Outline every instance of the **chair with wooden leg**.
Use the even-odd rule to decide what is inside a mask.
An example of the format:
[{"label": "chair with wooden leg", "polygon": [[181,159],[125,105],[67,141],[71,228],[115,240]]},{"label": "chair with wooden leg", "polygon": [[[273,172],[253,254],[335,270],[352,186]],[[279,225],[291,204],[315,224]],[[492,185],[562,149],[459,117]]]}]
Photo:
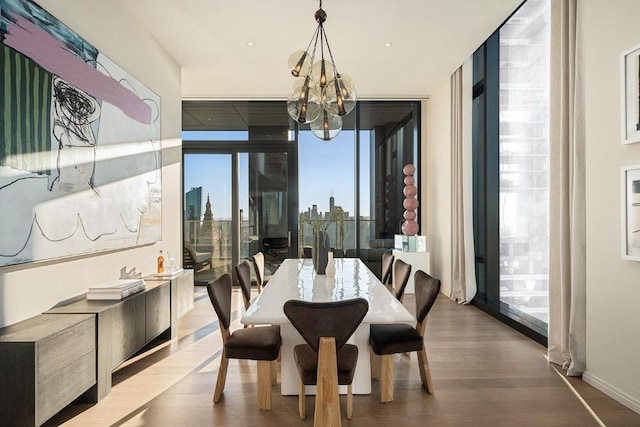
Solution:
[{"label": "chair with wooden leg", "polygon": [[271,410],[271,405],[272,365],[278,357],[281,345],[280,326],[267,326],[236,330],[231,333],[229,329],[231,321],[231,309],[232,279],[229,274],[224,274],[217,279],[207,285],[208,294],[219,320],[219,327],[222,335],[223,347],[218,375],[213,400],[216,403],[220,401],[225,385],[229,359],[240,359],[257,360],[257,368],[258,409],[263,410]]},{"label": "chair with wooden leg", "polygon": [[247,259],[234,267],[241,289],[245,310],[248,309],[251,303],[251,264]]},{"label": "chair with wooden leg", "polygon": [[360,297],[348,300],[324,302],[311,302],[296,300],[290,300],[285,303],[283,309],[287,317],[306,343],[294,346],[294,358],[300,376],[299,413],[301,419],[305,419],[305,385],[317,385],[314,425],[340,425],[340,417],[338,385],[347,385],[347,418],[352,419],[353,404],[352,384],[358,357],[358,346],[346,343],[362,321],[368,310],[368,302]]},{"label": "chair with wooden leg", "polygon": [[382,356],[380,379],[381,403],[393,401],[394,389],[394,357],[395,353],[418,352],[418,357],[421,380],[423,386],[428,393],[433,393],[434,389],[429,368],[427,355],[424,343],[424,336],[426,325],[426,318],[436,299],[440,290],[441,282],[419,269],[414,275],[416,307],[416,317],[417,323],[415,328],[406,324],[371,324],[370,329],[370,347],[376,355]]},{"label": "chair with wooden leg", "polygon": [[262,289],[268,282],[269,278],[265,274],[265,258],[263,252],[257,252],[252,259],[255,272],[258,293],[260,293]]},{"label": "chair with wooden leg", "polygon": [[387,251],[382,254],[381,271],[381,282],[385,285],[389,286],[391,283],[391,277],[392,269],[394,261],[394,257],[393,252]]},{"label": "chair with wooden leg", "polygon": [[411,265],[405,262],[400,259],[396,259],[393,265],[393,285],[395,289],[395,296],[398,301],[403,302],[403,298],[406,287],[411,273],[412,267]]}]

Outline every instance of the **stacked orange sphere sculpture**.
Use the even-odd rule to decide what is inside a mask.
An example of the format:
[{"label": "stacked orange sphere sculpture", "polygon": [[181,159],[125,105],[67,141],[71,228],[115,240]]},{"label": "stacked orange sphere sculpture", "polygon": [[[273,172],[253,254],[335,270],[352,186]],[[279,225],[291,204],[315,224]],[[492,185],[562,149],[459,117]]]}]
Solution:
[{"label": "stacked orange sphere sculpture", "polygon": [[402,206],[406,209],[403,215],[405,221],[402,226],[403,235],[412,236],[417,234],[419,227],[416,221],[417,216],[415,210],[420,205],[416,197],[417,193],[417,189],[415,185],[415,179],[413,176],[415,172],[415,168],[413,164],[408,164],[403,167],[403,172],[405,176],[404,181],[405,186],[402,193],[406,196]]}]

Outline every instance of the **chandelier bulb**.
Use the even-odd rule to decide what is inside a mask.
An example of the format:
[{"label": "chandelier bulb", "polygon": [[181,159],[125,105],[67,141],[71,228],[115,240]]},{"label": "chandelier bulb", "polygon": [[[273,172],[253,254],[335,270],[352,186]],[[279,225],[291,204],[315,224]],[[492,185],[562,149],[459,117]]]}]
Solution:
[{"label": "chandelier bulb", "polygon": [[326,70],[326,65],[324,60],[322,60],[321,63],[321,71],[320,75],[319,86],[322,88],[326,87],[327,83]]},{"label": "chandelier bulb", "polygon": [[343,97],[343,93],[340,87],[339,81],[340,80],[336,78],[334,81],[335,88],[336,94],[336,103],[338,110],[338,116],[342,116],[346,115],[346,110],[344,106]]},{"label": "chandelier bulb", "polygon": [[298,122],[301,123],[305,123],[306,119],[307,107],[308,105],[306,101],[305,101],[301,104],[300,109],[300,111],[298,117]]},{"label": "chandelier bulb", "polygon": [[306,51],[301,55],[301,56],[295,67],[291,70],[291,74],[295,77],[299,77],[301,69],[302,69],[304,63],[307,56],[308,55]]},{"label": "chandelier bulb", "polygon": [[327,111],[325,109],[324,114],[323,124],[324,136],[324,140],[329,140],[331,139],[329,131],[330,129]]}]

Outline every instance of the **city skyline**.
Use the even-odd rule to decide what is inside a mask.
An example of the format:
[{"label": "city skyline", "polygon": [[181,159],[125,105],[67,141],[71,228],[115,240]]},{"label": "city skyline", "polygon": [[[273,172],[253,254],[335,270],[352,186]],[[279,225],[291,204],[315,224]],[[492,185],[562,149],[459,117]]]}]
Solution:
[{"label": "city skyline", "polygon": [[[298,164],[299,162],[298,185],[300,190],[298,195],[299,203],[298,209],[302,212],[304,207],[318,206],[318,211],[325,212],[330,210],[329,199],[333,195],[345,212],[355,212],[355,174],[353,168],[355,157],[355,140],[353,131],[344,131],[331,141],[320,141],[310,132],[300,131]],[[189,154],[184,156],[184,195],[192,188],[202,187],[201,206],[204,207],[207,197],[210,197],[214,219],[231,219],[232,193],[231,195],[232,159],[231,154]],[[361,150],[360,163],[361,170],[366,172],[361,173],[360,188],[361,203],[360,208],[360,216],[369,218],[369,193],[370,185],[368,177],[370,164],[368,150]],[[249,205],[248,153],[239,153],[239,207],[247,218]],[[368,144],[368,132],[364,132],[360,139]]]}]

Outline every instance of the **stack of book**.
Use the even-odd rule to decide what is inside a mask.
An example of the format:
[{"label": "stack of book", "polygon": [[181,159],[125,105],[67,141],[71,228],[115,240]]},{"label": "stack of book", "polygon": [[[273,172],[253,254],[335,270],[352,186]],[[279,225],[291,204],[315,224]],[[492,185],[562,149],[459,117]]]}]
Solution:
[{"label": "stack of book", "polygon": [[143,279],[119,279],[104,283],[89,288],[87,294],[87,300],[119,300],[131,295],[132,295],[145,289],[145,283]]}]

